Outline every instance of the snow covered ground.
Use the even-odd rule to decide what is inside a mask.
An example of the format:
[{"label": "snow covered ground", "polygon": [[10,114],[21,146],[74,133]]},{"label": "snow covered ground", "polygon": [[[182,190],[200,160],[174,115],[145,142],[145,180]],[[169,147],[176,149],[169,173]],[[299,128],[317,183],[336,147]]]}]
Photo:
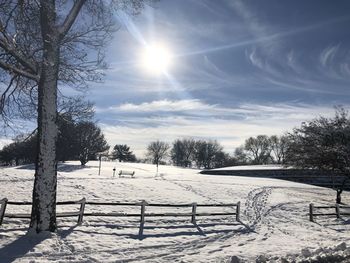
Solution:
[{"label": "snow covered ground", "polygon": [[[57,201],[77,200],[84,197],[89,201],[121,201],[134,202],[142,200],[160,203],[230,203],[241,201],[242,223],[236,222],[234,216],[224,216],[212,218],[198,218],[198,225],[192,225],[189,218],[147,218],[143,235],[139,235],[139,218],[111,218],[85,217],[82,225],[76,226],[76,218],[58,218],[59,229],[56,234],[26,235],[28,220],[5,218],[0,230],[0,262],[236,262],[259,262],[340,262],[350,256],[350,218],[337,219],[332,217],[316,218],[316,223],[308,222],[308,206],[310,202],[317,204],[334,204],[335,194],[333,190],[314,186],[273,179],[210,175],[198,174],[199,170],[185,169],[168,166],[160,166],[160,175],[155,177],[155,165],[102,162],[101,175],[98,175],[98,162],[89,162],[85,168],[81,168],[77,162],[69,162],[59,167]],[[5,197],[12,201],[30,201],[33,182],[33,168],[29,167],[0,168],[0,199]],[[122,212],[139,212],[139,207],[129,208],[87,207],[85,211]],[[114,165],[117,170],[135,170],[135,178],[112,176]],[[8,205],[8,212],[29,212],[30,208]],[[350,193],[345,191],[343,198],[345,203],[350,204]],[[78,206],[67,207],[59,206],[59,211],[70,211]],[[173,212],[175,209],[161,208],[165,212]],[[199,212],[204,212],[204,208],[198,208]],[[152,212],[154,208],[148,207],[148,211]]]}]

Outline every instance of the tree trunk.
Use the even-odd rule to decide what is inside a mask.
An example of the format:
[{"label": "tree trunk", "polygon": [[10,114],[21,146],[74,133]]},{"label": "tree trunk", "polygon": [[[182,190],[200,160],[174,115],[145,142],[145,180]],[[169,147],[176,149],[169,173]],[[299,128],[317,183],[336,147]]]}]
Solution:
[{"label": "tree trunk", "polygon": [[343,190],[341,189],[337,189],[336,192],[336,202],[337,204],[341,204],[341,194]]},{"label": "tree trunk", "polygon": [[57,84],[59,64],[59,36],[56,26],[55,0],[42,0],[40,10],[40,19],[44,50],[41,73],[38,88],[38,153],[35,174],[33,193],[33,201],[30,228],[37,232],[48,231],[52,232],[56,230],[56,198],[57,176],[56,151],[57,129]]}]

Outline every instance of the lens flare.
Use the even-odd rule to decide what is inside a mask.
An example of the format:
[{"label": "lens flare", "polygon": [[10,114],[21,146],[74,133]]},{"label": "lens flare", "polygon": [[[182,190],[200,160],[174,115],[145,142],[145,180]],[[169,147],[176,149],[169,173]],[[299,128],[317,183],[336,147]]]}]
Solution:
[{"label": "lens flare", "polygon": [[171,55],[168,49],[164,46],[160,44],[151,44],[153,45],[148,45],[144,51],[142,59],[142,66],[149,72],[158,74],[163,73],[167,71],[170,65],[171,59]]}]

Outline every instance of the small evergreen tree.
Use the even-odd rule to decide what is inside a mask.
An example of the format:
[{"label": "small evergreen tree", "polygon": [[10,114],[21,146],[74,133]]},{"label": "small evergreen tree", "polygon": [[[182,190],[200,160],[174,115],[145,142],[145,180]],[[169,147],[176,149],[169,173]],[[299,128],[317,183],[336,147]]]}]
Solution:
[{"label": "small evergreen tree", "polygon": [[109,147],[100,128],[96,124],[92,122],[81,122],[76,125],[76,133],[78,140],[76,147],[77,147],[76,151],[78,155],[78,158],[81,163],[81,165],[85,165],[88,161],[92,159],[96,159],[98,153],[102,153],[108,151]]},{"label": "small evergreen tree", "polygon": [[136,161],[136,157],[130,149],[130,146],[118,144],[114,146],[112,154],[113,158],[114,159],[118,159],[120,163],[121,162],[123,161],[126,162],[134,162]]},{"label": "small evergreen tree", "polygon": [[76,131],[76,125],[74,121],[70,115],[59,115],[58,118],[58,133],[57,144],[56,157],[57,161],[62,161],[73,160],[74,158],[77,154],[77,145],[78,139],[77,137],[78,135]]}]

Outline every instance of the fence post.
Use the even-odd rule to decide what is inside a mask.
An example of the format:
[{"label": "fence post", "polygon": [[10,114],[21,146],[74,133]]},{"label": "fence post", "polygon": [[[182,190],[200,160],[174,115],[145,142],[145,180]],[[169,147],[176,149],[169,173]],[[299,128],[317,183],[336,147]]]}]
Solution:
[{"label": "fence post", "polygon": [[1,200],[0,201],[1,205],[0,214],[0,225],[2,225],[3,220],[5,213],[6,208],[8,200],[9,199],[5,198]]},{"label": "fence post", "polygon": [[309,209],[309,220],[312,222],[314,222],[313,213],[314,209],[314,205],[311,203],[310,202]]},{"label": "fence post", "polygon": [[336,204],[335,208],[336,212],[336,215],[339,220],[340,217],[340,209],[339,204]]},{"label": "fence post", "polygon": [[196,215],[197,203],[192,203],[192,209],[191,222],[192,224],[196,224]]},{"label": "fence post", "polygon": [[98,175],[100,175],[101,169],[101,165],[102,155],[99,155],[99,170]]},{"label": "fence post", "polygon": [[83,220],[84,213],[85,207],[86,199],[85,197],[83,198],[79,201],[81,204],[79,213],[78,222],[79,225],[82,224]]},{"label": "fence post", "polygon": [[238,201],[236,207],[236,221],[240,221],[240,201]]},{"label": "fence post", "polygon": [[142,200],[141,203],[141,214],[140,223],[143,224],[144,224],[145,220],[145,213],[147,202],[144,200]]}]

